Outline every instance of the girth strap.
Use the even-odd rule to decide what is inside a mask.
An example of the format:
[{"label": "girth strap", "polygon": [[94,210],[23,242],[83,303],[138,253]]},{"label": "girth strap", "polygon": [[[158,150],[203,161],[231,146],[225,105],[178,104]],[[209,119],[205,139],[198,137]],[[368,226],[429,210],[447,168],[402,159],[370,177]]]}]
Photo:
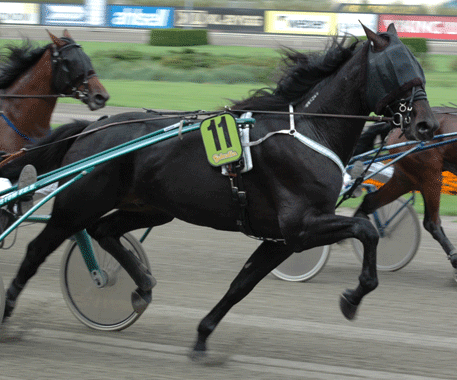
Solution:
[{"label": "girth strap", "polygon": [[238,211],[237,225],[241,232],[247,235],[253,235],[248,219],[247,204],[248,206],[247,196],[244,187],[241,172],[241,168],[238,162],[235,163],[229,164],[228,163],[227,168],[230,181],[233,201],[237,205]]}]

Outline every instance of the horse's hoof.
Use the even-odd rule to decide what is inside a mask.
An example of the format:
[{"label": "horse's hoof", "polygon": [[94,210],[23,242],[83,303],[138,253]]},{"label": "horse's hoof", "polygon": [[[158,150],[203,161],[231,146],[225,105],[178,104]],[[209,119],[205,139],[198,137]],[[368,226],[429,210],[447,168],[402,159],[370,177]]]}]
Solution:
[{"label": "horse's hoof", "polygon": [[131,296],[131,300],[132,306],[135,312],[139,314],[141,314],[145,311],[148,306],[152,301],[152,290],[144,291],[138,288],[136,290],[132,292]]},{"label": "horse's hoof", "polygon": [[340,298],[340,308],[343,314],[348,320],[352,320],[355,319],[355,318],[357,311],[359,305],[356,305],[350,302],[347,297],[345,293],[343,293]]},{"label": "horse's hoof", "polygon": [[457,271],[457,251],[455,250],[454,250],[449,254],[448,258],[449,257],[450,262],[454,269],[455,268]]},{"label": "horse's hoof", "polygon": [[149,272],[147,276],[149,281],[148,285],[147,285],[145,290],[148,291],[152,290],[157,284],[157,281],[153,275]]},{"label": "horse's hoof", "polygon": [[3,317],[2,318],[2,323],[5,323],[7,319],[11,317],[12,314],[15,307],[16,302],[8,299],[6,299]]},{"label": "horse's hoof", "polygon": [[137,286],[144,291],[149,291],[153,289],[157,284],[157,280],[155,278],[148,269],[147,269],[144,265],[145,269],[143,272],[142,277],[140,282],[137,282]]},{"label": "horse's hoof", "polygon": [[206,350],[205,351],[201,350],[196,350],[195,348],[191,350],[188,355],[189,359],[193,361],[193,362],[197,362],[202,363],[206,361],[208,357]]}]

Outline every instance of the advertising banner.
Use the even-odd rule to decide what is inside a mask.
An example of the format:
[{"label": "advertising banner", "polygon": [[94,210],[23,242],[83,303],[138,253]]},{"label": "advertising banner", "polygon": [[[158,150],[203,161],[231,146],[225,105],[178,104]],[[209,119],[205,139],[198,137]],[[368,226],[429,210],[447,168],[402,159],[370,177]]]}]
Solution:
[{"label": "advertising banner", "polygon": [[339,36],[347,33],[356,36],[356,37],[365,36],[365,33],[361,24],[362,23],[367,27],[376,33],[378,29],[378,15],[373,14],[347,13],[339,13],[338,16],[338,24],[337,28]]},{"label": "advertising banner", "polygon": [[16,3],[2,2],[0,8],[0,23],[11,24],[39,24],[40,12],[39,8],[39,4],[27,3]]},{"label": "advertising banner", "polygon": [[379,14],[386,13],[393,14],[391,13],[400,14],[415,14],[420,13],[423,9],[420,4],[416,5],[406,5],[402,2],[398,2],[389,4],[380,4],[384,2],[380,1],[379,0],[378,4],[369,4],[368,2],[352,3],[340,3],[335,11],[340,12],[363,13],[375,13]]},{"label": "advertising banner", "polygon": [[74,26],[82,26],[86,25],[87,21],[86,13],[84,5],[72,5],[50,4],[44,4],[41,8],[41,23],[44,25],[51,25]]},{"label": "advertising banner", "polygon": [[106,19],[107,7],[106,0],[85,0],[85,9],[88,17],[87,24],[93,26],[106,26]]},{"label": "advertising banner", "polygon": [[457,40],[457,17],[435,16],[424,16],[416,15],[412,16],[406,15],[379,15],[379,31],[386,31],[389,24],[393,22],[400,37],[410,37],[447,40]]},{"label": "advertising banner", "polygon": [[217,8],[200,8],[188,9],[180,8],[175,10],[175,17],[174,26],[180,28],[202,28],[216,30],[239,32],[263,32],[264,28],[264,11],[255,9]]},{"label": "advertising banner", "polygon": [[317,35],[332,35],[336,34],[336,20],[337,14],[333,13],[319,13],[297,12],[267,11],[265,13],[265,32],[270,33],[302,34]]},{"label": "advertising banner", "polygon": [[127,28],[143,28],[147,29],[160,28],[173,28],[174,12],[173,8],[165,7],[148,7],[132,6],[112,5],[114,6],[109,6],[108,25],[112,27]]}]

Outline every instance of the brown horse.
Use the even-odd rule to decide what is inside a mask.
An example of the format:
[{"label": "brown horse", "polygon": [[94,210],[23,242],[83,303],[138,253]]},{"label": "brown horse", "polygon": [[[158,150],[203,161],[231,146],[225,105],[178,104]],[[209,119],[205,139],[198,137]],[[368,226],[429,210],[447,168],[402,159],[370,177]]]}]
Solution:
[{"label": "brown horse", "polygon": [[92,66],[90,59],[74,41],[66,29],[63,36],[59,38],[48,32],[52,41],[48,46],[34,48],[27,39],[21,47],[9,46],[10,55],[3,59],[4,63],[0,65],[0,150],[7,152],[15,152],[31,142],[48,134],[50,130],[51,115],[56,105],[58,97],[69,96],[79,99],[86,104],[92,111],[103,107],[109,98],[108,93],[98,79]]},{"label": "brown horse", "polygon": [[[424,199],[424,217],[423,224],[425,229],[440,243],[457,272],[457,250],[447,237],[442,227],[439,214],[440,198],[442,183],[442,171],[449,171],[457,176],[457,152],[455,144],[444,144],[431,149],[411,154],[403,158],[394,165],[394,173],[390,180],[377,191],[366,195],[355,216],[364,217],[381,207],[390,203],[402,195],[411,191],[419,191]],[[432,109],[440,125],[436,135],[457,132],[457,108],[445,107],[433,107]],[[400,137],[400,130],[394,130],[388,138],[387,143],[389,145],[406,141],[406,137]],[[406,151],[412,147],[408,146],[390,150],[390,154]]]}]

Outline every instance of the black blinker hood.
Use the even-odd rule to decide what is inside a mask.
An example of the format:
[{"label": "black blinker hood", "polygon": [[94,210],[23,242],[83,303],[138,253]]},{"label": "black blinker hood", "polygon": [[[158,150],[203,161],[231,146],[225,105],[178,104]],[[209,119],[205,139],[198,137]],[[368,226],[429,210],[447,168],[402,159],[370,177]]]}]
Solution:
[{"label": "black blinker hood", "polygon": [[422,68],[412,53],[399,39],[396,35],[389,33],[382,33],[381,36],[387,36],[390,41],[389,45],[383,50],[379,52],[374,52],[370,45],[368,53],[367,78],[367,103],[370,109],[377,114],[382,114],[385,107],[400,97],[402,93],[414,87],[419,86],[425,89],[425,77]]}]

